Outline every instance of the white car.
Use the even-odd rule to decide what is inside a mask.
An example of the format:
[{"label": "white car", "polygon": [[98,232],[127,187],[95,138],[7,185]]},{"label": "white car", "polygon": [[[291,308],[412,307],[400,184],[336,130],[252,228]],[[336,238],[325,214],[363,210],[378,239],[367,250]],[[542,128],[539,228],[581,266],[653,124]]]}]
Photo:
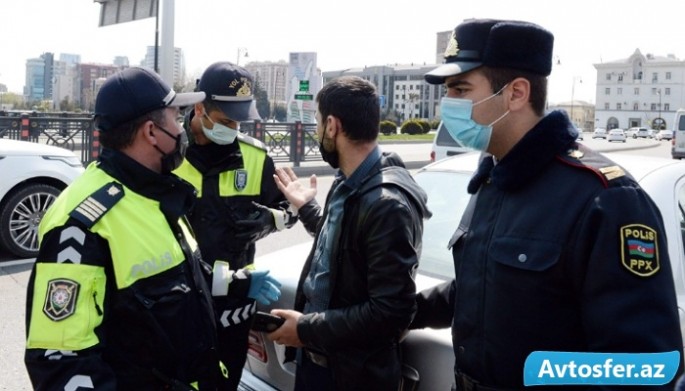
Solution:
[{"label": "white car", "polygon": [[663,129],[664,130],[660,130],[654,135],[655,140],[660,140],[658,141],[665,140],[672,140],[674,136],[674,132],[673,130]]},{"label": "white car", "polygon": [[440,123],[436,132],[431,149],[430,160],[432,162],[442,159],[446,157],[461,154],[467,152],[474,151],[471,148],[465,147],[458,142],[451,136],[442,121]]},{"label": "white car", "polygon": [[0,183],[0,245],[9,252],[19,257],[27,258],[36,257],[38,250],[38,226],[45,212],[63,189],[84,171],[81,161],[73,152],[62,148],[30,142],[5,139],[0,139],[0,172],[2,176]]},{"label": "white car", "polygon": [[610,130],[607,136],[607,140],[610,142],[614,141],[626,143],[626,136],[623,130],[617,128],[615,129]]},{"label": "white car", "polygon": [[[465,188],[477,165],[479,153],[472,152],[441,160],[423,167],[415,175],[416,180],[428,193],[428,206],[434,215],[424,223],[423,249],[416,281],[419,291],[454,278],[454,266],[451,252],[445,247],[456,228],[469,198]],[[685,335],[685,250],[683,239],[685,233],[685,163],[669,159],[621,154],[607,154],[610,158],[630,172],[655,201],[663,216],[681,316],[681,329]],[[454,355],[452,347],[450,329],[426,329],[411,331],[402,343],[403,356],[406,364],[416,369],[419,375],[419,390],[451,390],[454,382]],[[295,366],[292,362],[284,363],[284,347],[271,342],[261,333],[251,332],[249,344],[248,358],[241,381],[244,390],[291,390],[294,383]],[[257,258],[255,264],[258,269],[269,269],[271,274],[282,283],[282,296],[278,302],[269,306],[261,306],[259,310],[268,312],[273,308],[293,308],[294,295],[303,264],[311,247],[311,241],[273,252]]]},{"label": "white car", "polygon": [[607,132],[605,128],[596,128],[593,133],[592,137],[593,139],[597,138],[601,138],[606,139],[607,135]]}]

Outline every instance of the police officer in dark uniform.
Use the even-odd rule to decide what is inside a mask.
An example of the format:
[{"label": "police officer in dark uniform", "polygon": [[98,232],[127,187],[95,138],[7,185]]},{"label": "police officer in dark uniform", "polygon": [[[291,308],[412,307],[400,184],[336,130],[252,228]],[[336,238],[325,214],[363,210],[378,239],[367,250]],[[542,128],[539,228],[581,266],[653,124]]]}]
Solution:
[{"label": "police officer in dark uniform", "polygon": [[[504,390],[524,388],[524,361],[533,351],[627,353],[683,352],[675,290],[662,219],[653,201],[620,166],[575,141],[576,131],[563,111],[545,112],[547,76],[551,73],[553,37],[550,32],[534,24],[517,21],[471,19],[457,26],[445,53],[445,63],[424,76],[429,84],[443,84],[448,92],[441,102],[441,118],[452,137],[468,146],[485,152],[467,190],[472,194],[471,203],[451,241],[456,276],[454,281],[419,293],[418,312],[411,328],[451,326],[455,359],[455,379],[458,390]],[[673,389],[672,384],[649,389]]]},{"label": "police officer in dark uniform", "polygon": [[210,291],[197,247],[183,216],[193,201],[193,188],[170,173],[182,161],[187,141],[176,121],[178,107],[202,101],[203,93],[176,94],[159,76],[145,68],[129,68],[108,78],[99,91],[95,106],[95,127],[101,133],[102,153],[98,161],[88,166],[84,174],[63,191],[45,215],[40,224],[40,251],[30,278],[27,296],[27,335],[25,363],[35,390],[68,390],[85,389],[112,390],[215,389],[220,368],[216,350],[216,329]]},{"label": "police officer in dark uniform", "polygon": [[[189,217],[204,259],[215,266],[226,265],[232,270],[252,267],[255,251],[255,242],[271,233],[291,226],[297,221],[285,198],[276,186],[273,177],[275,170],[274,163],[262,142],[239,132],[240,122],[260,119],[255,107],[253,92],[255,87],[253,77],[246,69],[228,62],[217,62],[207,68],[198,82],[197,89],[207,94],[205,100],[196,104],[188,114],[185,123],[193,139],[184,162],[175,173],[191,183],[197,189],[197,200]],[[236,390],[246,358],[249,329],[256,306],[253,299],[220,296],[215,298],[219,328],[220,357],[229,369],[228,383],[219,388],[223,390]]]}]

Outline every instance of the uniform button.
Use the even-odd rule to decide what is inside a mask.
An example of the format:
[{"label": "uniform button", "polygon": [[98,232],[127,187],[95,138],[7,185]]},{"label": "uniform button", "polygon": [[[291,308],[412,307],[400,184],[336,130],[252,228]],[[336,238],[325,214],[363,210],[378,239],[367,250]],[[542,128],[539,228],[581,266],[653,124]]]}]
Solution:
[{"label": "uniform button", "polygon": [[527,255],[525,254],[519,254],[518,257],[518,261],[522,263],[527,261]]},{"label": "uniform button", "polygon": [[460,346],[459,345],[458,350],[460,354],[464,354],[465,352],[465,348],[464,346]]}]

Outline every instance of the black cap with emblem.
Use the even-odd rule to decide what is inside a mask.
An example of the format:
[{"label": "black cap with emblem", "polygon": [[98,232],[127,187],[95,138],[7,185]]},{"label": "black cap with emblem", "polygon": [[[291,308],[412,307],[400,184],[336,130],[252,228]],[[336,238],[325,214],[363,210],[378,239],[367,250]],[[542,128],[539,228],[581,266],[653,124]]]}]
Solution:
[{"label": "black cap with emblem", "polygon": [[508,20],[480,19],[469,19],[458,25],[453,32],[444,55],[445,63],[439,67],[427,73],[424,79],[430,84],[442,84],[447,77],[454,76],[471,70],[481,66],[518,69],[546,76],[551,73],[553,44],[554,38],[550,32],[535,24],[527,22]]},{"label": "black cap with emblem", "polygon": [[253,93],[254,83],[252,75],[244,68],[229,62],[216,62],[208,67],[203,74],[198,82],[197,89],[205,93],[223,112],[230,119],[240,122],[261,119],[256,109]]}]

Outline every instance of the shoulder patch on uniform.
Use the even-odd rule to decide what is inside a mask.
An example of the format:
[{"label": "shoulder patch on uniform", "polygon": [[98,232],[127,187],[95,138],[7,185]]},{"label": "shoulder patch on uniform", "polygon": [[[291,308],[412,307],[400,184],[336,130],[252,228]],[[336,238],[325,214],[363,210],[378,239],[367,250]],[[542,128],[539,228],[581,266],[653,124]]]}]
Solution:
[{"label": "shoulder patch on uniform", "polygon": [[48,287],[43,311],[45,315],[54,321],[60,321],[74,314],[80,285],[75,281],[68,279],[53,279],[48,282]]},{"label": "shoulder patch on uniform", "polygon": [[599,168],[599,171],[605,176],[607,180],[610,180],[624,176],[625,176],[625,172],[624,171],[621,167],[617,166],[608,166],[610,167],[605,167]]},{"label": "shoulder patch on uniform", "polygon": [[263,150],[267,151],[267,147],[266,144],[259,140],[243,133],[238,133],[238,141],[255,147]]},{"label": "shoulder patch on uniform", "polygon": [[110,182],[93,193],[83,201],[70,213],[70,217],[75,219],[82,223],[89,229],[124,196],[124,189],[122,185],[116,182]]},{"label": "shoulder patch on uniform", "polygon": [[657,232],[653,228],[640,224],[631,224],[620,227],[621,253],[621,261],[623,266],[630,272],[640,277],[648,277],[657,273],[660,268],[659,254],[657,240]]}]

